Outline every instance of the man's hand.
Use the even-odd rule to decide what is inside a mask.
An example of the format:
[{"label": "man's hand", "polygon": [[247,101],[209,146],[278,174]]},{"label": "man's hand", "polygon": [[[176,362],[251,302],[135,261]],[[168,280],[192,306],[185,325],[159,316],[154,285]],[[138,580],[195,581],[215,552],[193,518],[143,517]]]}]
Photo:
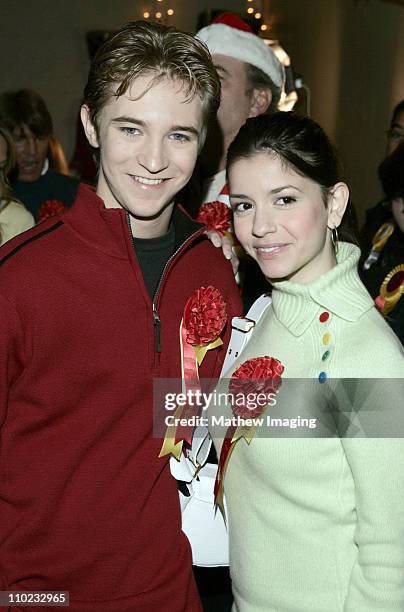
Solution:
[{"label": "man's hand", "polygon": [[214,231],[208,231],[207,236],[215,247],[220,248],[221,246],[223,254],[225,258],[231,261],[232,266],[235,277],[239,267],[239,260],[233,249],[232,245],[232,241],[226,235],[222,236],[218,233]]}]

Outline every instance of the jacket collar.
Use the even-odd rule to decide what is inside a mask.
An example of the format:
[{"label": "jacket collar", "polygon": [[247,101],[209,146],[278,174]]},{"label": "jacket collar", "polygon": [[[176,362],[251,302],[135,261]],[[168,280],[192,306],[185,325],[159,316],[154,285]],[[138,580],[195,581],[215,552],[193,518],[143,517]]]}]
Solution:
[{"label": "jacket collar", "polygon": [[[128,226],[126,211],[118,208],[106,208],[103,201],[92,188],[86,185],[80,185],[74,205],[63,215],[63,222],[72,228],[75,233],[84,241],[91,246],[113,257],[128,259],[128,248],[132,249],[132,241]],[[175,228],[175,249],[178,250],[191,236],[196,237],[203,234],[203,226],[195,221],[185,212],[181,206],[175,205],[172,218]]]},{"label": "jacket collar", "polygon": [[347,321],[356,321],[366,312],[374,307],[374,302],[361,282],[357,270],[357,266],[361,251],[354,245],[347,243],[340,242],[337,257],[337,265],[312,283],[306,284],[300,284],[282,280],[272,283],[273,287],[272,298],[273,310],[277,319],[295,336],[302,335],[322,310],[326,310]]}]

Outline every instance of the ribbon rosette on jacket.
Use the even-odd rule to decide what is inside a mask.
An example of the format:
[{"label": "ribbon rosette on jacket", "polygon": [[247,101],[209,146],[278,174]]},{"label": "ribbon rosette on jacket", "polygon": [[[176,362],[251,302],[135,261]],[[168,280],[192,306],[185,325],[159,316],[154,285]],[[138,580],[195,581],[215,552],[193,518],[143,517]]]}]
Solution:
[{"label": "ribbon rosette on jacket", "polygon": [[196,221],[205,225],[207,231],[214,231],[218,233],[222,236],[228,233],[230,229],[232,216],[231,209],[226,206],[223,202],[216,201],[214,202],[209,202],[201,206]]},{"label": "ribbon rosette on jacket", "polygon": [[38,216],[39,221],[43,221],[58,214],[63,213],[66,209],[64,203],[58,200],[47,200],[41,205]]},{"label": "ribbon rosette on jacket", "polygon": [[227,466],[236,444],[243,437],[249,445],[255,433],[257,425],[251,422],[262,414],[266,409],[270,399],[276,395],[282,382],[281,377],[285,368],[281,362],[273,357],[266,356],[251,359],[241,364],[231,377],[228,389],[228,396],[232,402],[232,408],[235,423],[228,427],[222,446],[215,485],[215,502],[224,516],[223,493],[223,483]]},{"label": "ribbon rosette on jacket", "polygon": [[[227,321],[226,304],[220,291],[212,286],[200,288],[193,293],[186,303],[180,327],[180,334],[182,389],[183,393],[188,399],[194,392],[200,392],[200,385],[198,369],[208,351],[223,345],[220,335]],[[179,460],[182,450],[184,441],[191,445],[193,430],[193,425],[181,426],[180,436],[178,435],[176,426],[168,426],[165,437],[159,456],[171,454]],[[173,419],[179,419],[190,420],[199,415],[200,407],[196,401],[184,406],[178,406]]]}]

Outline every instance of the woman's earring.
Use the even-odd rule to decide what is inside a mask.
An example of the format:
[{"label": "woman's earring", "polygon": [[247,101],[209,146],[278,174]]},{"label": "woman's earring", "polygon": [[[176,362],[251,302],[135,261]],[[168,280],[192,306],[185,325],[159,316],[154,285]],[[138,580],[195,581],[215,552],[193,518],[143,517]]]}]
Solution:
[{"label": "woman's earring", "polygon": [[338,252],[338,234],[336,226],[335,225],[332,229],[331,227],[331,238],[335,253],[336,255]]}]

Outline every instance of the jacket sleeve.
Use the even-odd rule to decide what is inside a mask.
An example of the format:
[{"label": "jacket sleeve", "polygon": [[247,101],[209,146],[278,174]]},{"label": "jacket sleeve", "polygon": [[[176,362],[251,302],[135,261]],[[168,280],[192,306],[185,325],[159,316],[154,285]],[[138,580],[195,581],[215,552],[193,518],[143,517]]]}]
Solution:
[{"label": "jacket sleeve", "polygon": [[[370,433],[372,437],[343,438],[342,442],[354,481],[357,520],[354,538],[358,549],[356,561],[352,570],[344,612],[390,612],[404,610],[404,436],[402,432],[404,419],[403,398],[403,379],[363,380],[357,391],[354,407],[363,436]],[[390,437],[377,437],[377,431]]]},{"label": "jacket sleeve", "polygon": [[0,294],[0,344],[1,348],[0,355],[0,428],[1,428],[7,416],[8,400],[13,383],[21,372],[23,367],[23,335],[20,320],[17,313],[12,305]]}]

